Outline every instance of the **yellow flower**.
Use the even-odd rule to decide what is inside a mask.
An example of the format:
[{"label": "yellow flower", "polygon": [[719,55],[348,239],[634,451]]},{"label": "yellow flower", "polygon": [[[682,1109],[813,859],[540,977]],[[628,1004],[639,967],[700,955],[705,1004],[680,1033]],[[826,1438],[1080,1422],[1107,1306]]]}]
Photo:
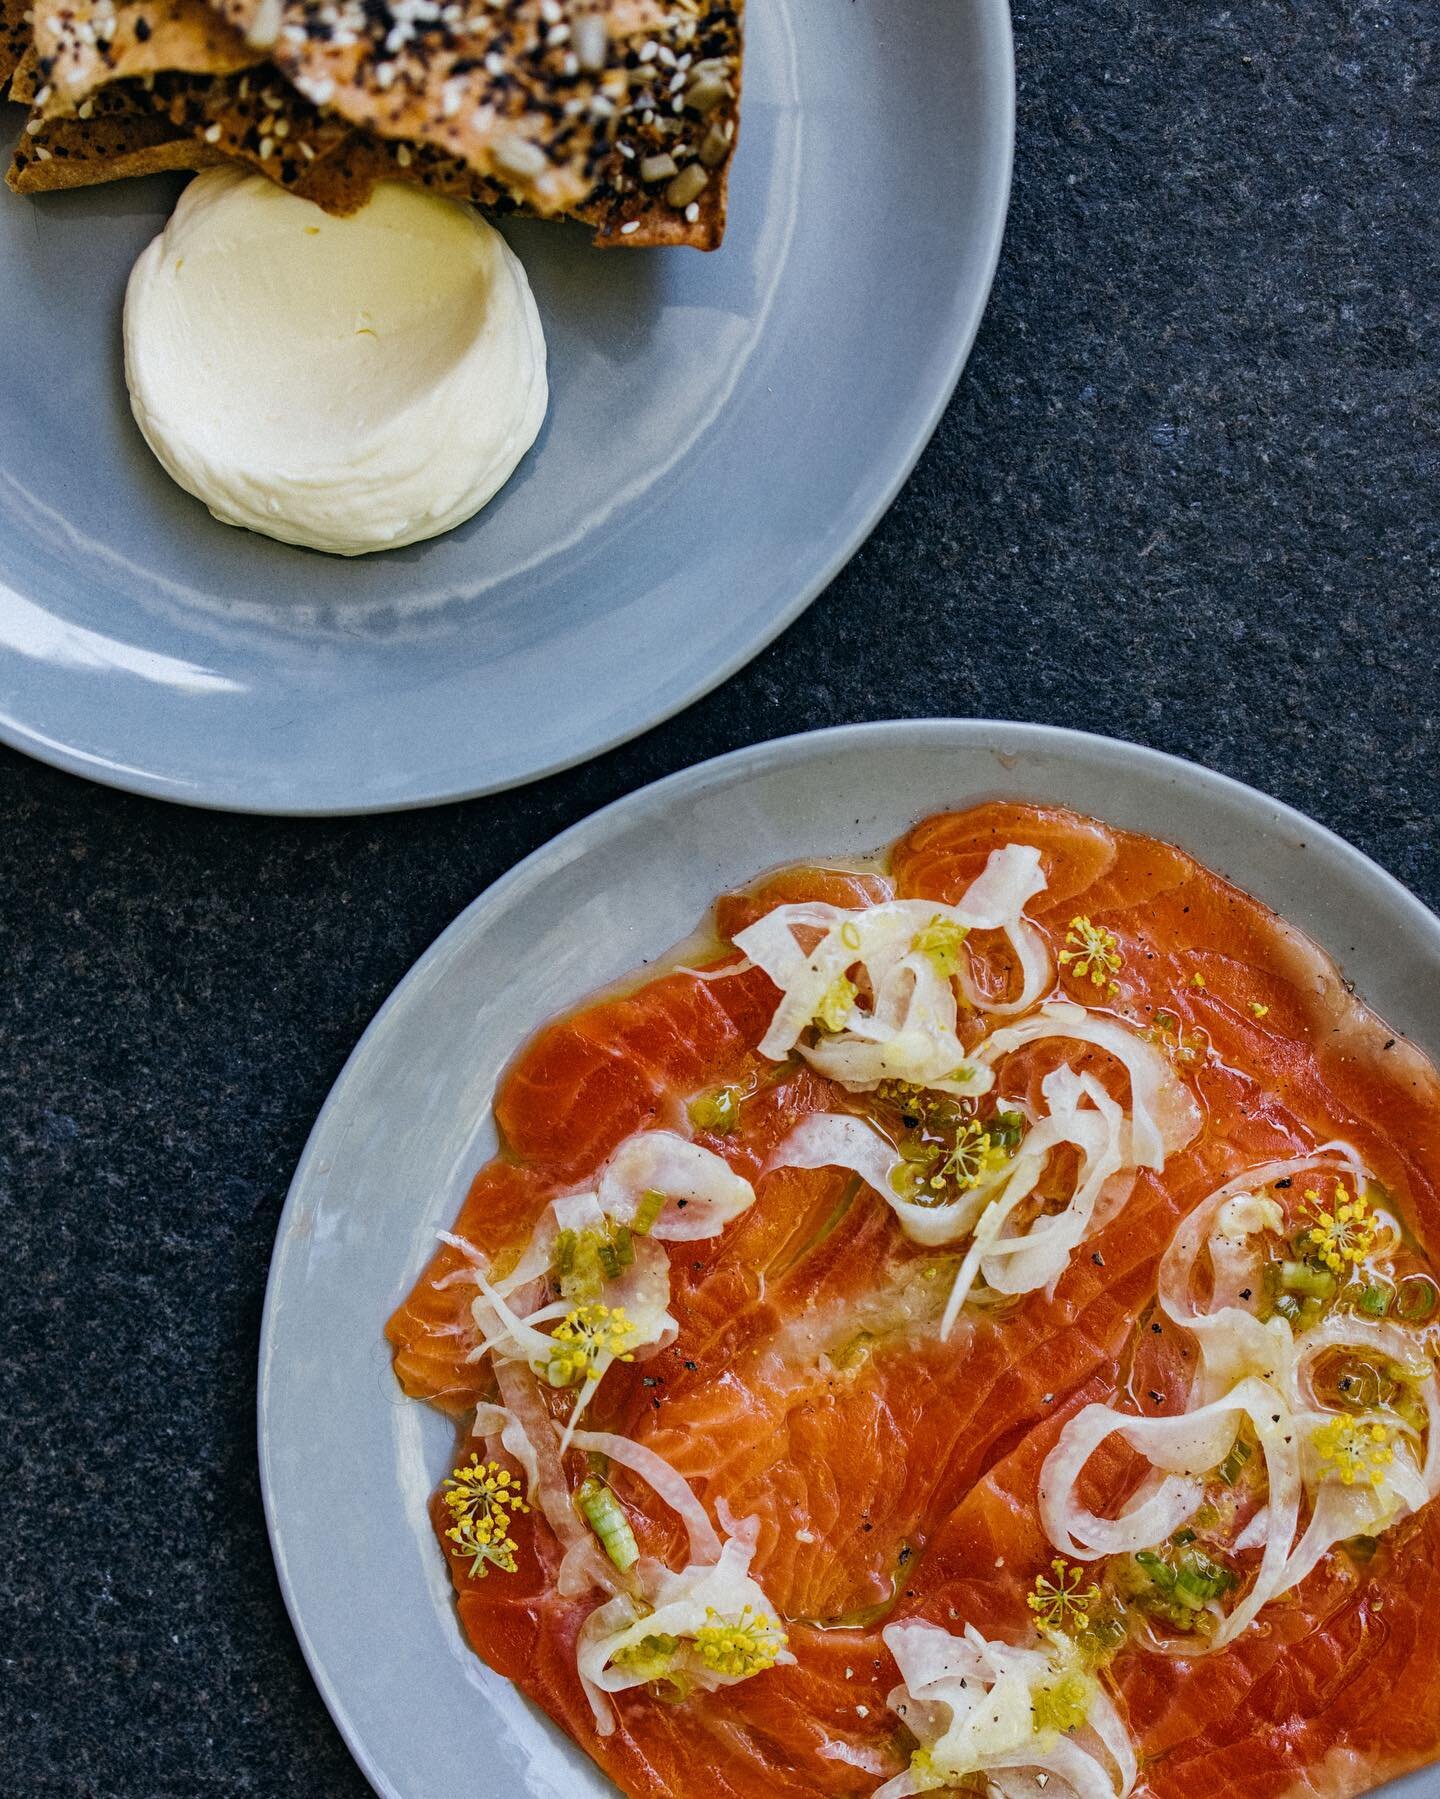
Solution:
[{"label": "yellow flower", "polygon": [[827,1031],[838,1032],[843,1029],[858,992],[857,986],[842,974],[827,988],[815,1010],[814,1018]]},{"label": "yellow flower", "polygon": [[672,1661],[680,1647],[679,1639],[665,1634],[652,1634],[615,1652],[611,1659],[612,1665],[642,1675],[647,1681],[661,1679],[668,1671]]},{"label": "yellow flower", "polygon": [[910,1773],[917,1792],[930,1792],[949,1783],[938,1773],[932,1750],[920,1746],[911,1754]]},{"label": "yellow flower", "polygon": [[1081,1587],[1085,1571],[1058,1558],[1051,1565],[1054,1581],[1043,1574],[1037,1577],[1032,1594],[1028,1596],[1027,1603],[1042,1629],[1054,1633],[1072,1634],[1089,1622],[1090,1608],[1100,1597],[1098,1586]]},{"label": "yellow flower", "polygon": [[629,1361],[634,1358],[627,1352],[637,1333],[623,1308],[594,1303],[582,1306],[566,1314],[552,1332],[553,1348],[546,1371],[547,1378],[553,1387],[578,1385],[601,1376],[611,1360]]},{"label": "yellow flower", "polygon": [[483,1463],[472,1453],[469,1465],[455,1468],[442,1484],[444,1503],[449,1507],[453,1524],[443,1533],[471,1563],[471,1578],[484,1578],[490,1565],[511,1573],[516,1571],[515,1552],[518,1546],[509,1535],[511,1512],[525,1513],[529,1510],[512,1475],[494,1461]]},{"label": "yellow flower", "polygon": [[962,946],[968,934],[968,928],[936,914],[925,928],[916,934],[911,943],[911,951],[928,956],[941,976],[947,978],[953,976],[958,968]]},{"label": "yellow flower", "polygon": [[941,1145],[930,1143],[922,1145],[919,1157],[900,1166],[891,1180],[897,1194],[913,1203],[932,1207],[946,1205],[980,1185],[983,1179],[1003,1166],[1012,1153],[998,1136],[990,1133],[977,1119],[968,1120],[958,1131],[951,1149],[943,1154]]},{"label": "yellow flower", "polygon": [[1088,978],[1095,987],[1108,987],[1111,992],[1119,991],[1111,976],[1121,968],[1123,961],[1114,933],[1092,923],[1088,916],[1080,915],[1072,919],[1066,934],[1066,942],[1075,947],[1060,952],[1058,959],[1060,964],[1081,980]]},{"label": "yellow flower", "polygon": [[764,1614],[757,1614],[747,1605],[734,1623],[726,1623],[713,1608],[707,1608],[707,1624],[695,1631],[695,1652],[705,1666],[715,1673],[741,1678],[745,1678],[773,1667],[787,1640],[785,1633]]},{"label": "yellow flower", "polygon": [[1072,1672],[1062,1676],[1053,1683],[1036,1688],[1032,1694],[1032,1713],[1034,1728],[1038,1731],[1072,1732],[1082,1727],[1087,1721],[1095,1695],[1094,1685],[1080,1672]]},{"label": "yellow flower", "polygon": [[1249,1009],[1257,1020],[1264,1019],[1270,1010],[1269,1005],[1253,1001],[1249,1003]]},{"label": "yellow flower", "polygon": [[1348,1272],[1348,1267],[1362,1262],[1373,1247],[1377,1225],[1376,1219],[1370,1215],[1369,1203],[1362,1193],[1352,1200],[1343,1184],[1337,1186],[1332,1207],[1324,1208],[1318,1189],[1307,1189],[1304,1196],[1314,1221],[1308,1233],[1313,1255],[1334,1273]]},{"label": "yellow flower", "polygon": [[932,1180],[932,1186],[946,1180],[963,1191],[973,1190],[985,1176],[1002,1166],[1007,1159],[1004,1149],[977,1120],[971,1119],[957,1135],[954,1146],[941,1165],[938,1176]]},{"label": "yellow flower", "polygon": [[1196,972],[1191,975],[1190,984],[1197,989],[1204,990],[1207,988],[1207,983],[1203,974]]},{"label": "yellow flower", "polygon": [[1312,1440],[1318,1454],[1346,1487],[1365,1482],[1378,1490],[1385,1482],[1385,1471],[1394,1461],[1393,1441],[1396,1434],[1394,1428],[1380,1422],[1336,1418],[1313,1430]]}]

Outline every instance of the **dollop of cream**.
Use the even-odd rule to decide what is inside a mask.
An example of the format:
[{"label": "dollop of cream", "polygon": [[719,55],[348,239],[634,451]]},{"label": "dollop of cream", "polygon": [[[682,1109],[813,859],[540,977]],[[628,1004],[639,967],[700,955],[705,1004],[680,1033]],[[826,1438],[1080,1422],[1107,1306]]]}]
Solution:
[{"label": "dollop of cream", "polygon": [[129,279],[124,312],[125,365],[135,419],[168,474],[220,519],[293,544],[349,556],[410,544],[442,533],[474,515],[502,488],[538,435],[548,403],[544,336],[524,269],[501,235],[471,208],[396,184],[382,184],[360,213],[337,219],[258,176],[226,166],[201,174],[187,187],[165,229],[141,255]]}]

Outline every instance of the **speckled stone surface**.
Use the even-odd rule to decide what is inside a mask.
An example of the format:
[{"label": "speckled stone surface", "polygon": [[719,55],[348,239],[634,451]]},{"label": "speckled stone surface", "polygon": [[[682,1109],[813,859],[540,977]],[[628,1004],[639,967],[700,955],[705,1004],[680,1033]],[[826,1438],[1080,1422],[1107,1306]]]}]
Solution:
[{"label": "speckled stone surface", "polygon": [[311,1121],[359,1032],[413,959],[478,889],[561,827],[649,779],[735,746],[803,727],[894,715],[990,714],[1095,728],[1181,753],[1270,790],[1348,836],[1434,905],[1440,904],[1436,761],[1440,730],[1435,617],[1440,546],[1440,334],[1434,223],[1440,208],[1440,52],[1431,2],[1214,5],[1187,0],[1058,0],[1017,17],[1021,115],[1013,218],[993,302],[962,388],[914,479],[870,544],[824,598],[753,666],[686,716],[598,763],[523,792],[434,813],[313,825],[192,814],[105,791],[0,752],[0,1251],[4,1258],[0,1790],[18,1796],[360,1795],[365,1790],[308,1679],[286,1622],[267,1551],[254,1464],[253,1378],[263,1284],[276,1218]]}]

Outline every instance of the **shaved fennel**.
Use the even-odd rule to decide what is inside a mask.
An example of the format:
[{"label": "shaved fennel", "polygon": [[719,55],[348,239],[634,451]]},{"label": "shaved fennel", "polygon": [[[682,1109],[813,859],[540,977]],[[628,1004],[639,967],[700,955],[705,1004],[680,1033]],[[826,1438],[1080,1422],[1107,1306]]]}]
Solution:
[{"label": "shaved fennel", "polygon": [[[817,1069],[855,1091],[867,1090],[883,1080],[902,1080],[957,1095],[984,1093],[993,1082],[989,1071],[970,1065],[958,1036],[957,981],[967,1004],[979,1011],[1005,1015],[1029,1009],[1046,989],[1053,971],[1044,938],[1024,916],[1024,907],[1045,885],[1037,850],[1012,844],[993,852],[985,869],[956,906],[921,900],[895,900],[855,911],[811,902],[778,907],[735,936],[735,945],[781,989],[781,999],[759,1048],[776,1061],[797,1049]],[[971,929],[1001,930],[1007,936],[1021,969],[1021,992],[1012,1000],[987,999],[976,986],[962,941]],[[869,1001],[848,971],[861,970]],[[802,947],[798,932],[819,940]]]},{"label": "shaved fennel", "polygon": [[[1269,1603],[1297,1585],[1337,1542],[1381,1533],[1440,1493],[1440,1387],[1428,1352],[1417,1356],[1414,1336],[1400,1325],[1338,1311],[1298,1336],[1284,1316],[1258,1317],[1263,1237],[1287,1241],[1283,1209],[1266,1190],[1328,1175],[1350,1181],[1359,1193],[1368,1178],[1352,1145],[1335,1141],[1306,1156],[1267,1163],[1222,1184],[1179,1227],[1161,1263],[1158,1297],[1161,1311],[1195,1338],[1200,1353],[1184,1411],[1168,1418],[1144,1417],[1101,1405],[1088,1406],[1069,1421],[1041,1470],[1041,1518],[1054,1545],[1081,1560],[1152,1550],[1193,1515],[1215,1470],[1244,1467],[1238,1431],[1247,1421],[1263,1453],[1266,1499],[1231,1545],[1235,1553],[1261,1552],[1243,1600],[1219,1620],[1207,1643],[1186,1643],[1186,1654],[1231,1643]],[[1342,1409],[1317,1392],[1313,1375],[1320,1358],[1339,1348],[1384,1365],[1405,1382],[1425,1413],[1424,1437],[1406,1417],[1383,1405]],[[1152,1472],[1114,1518],[1097,1517],[1076,1496],[1084,1469],[1104,1441],[1119,1434],[1150,1463]],[[1203,1306],[1195,1296],[1208,1255],[1211,1293]]]},{"label": "shaved fennel", "polygon": [[1114,1705],[1064,1642],[1049,1638],[1043,1646],[1026,1648],[988,1640],[970,1625],[960,1636],[928,1623],[908,1622],[888,1626],[882,1634],[899,1668],[903,1683],[891,1692],[888,1703],[920,1742],[909,1769],[878,1789],[874,1799],[901,1799],[985,1775],[989,1791],[1031,1793],[1049,1776],[1060,1776],[1078,1799],[1126,1799],[1138,1774],[1134,1748]]}]

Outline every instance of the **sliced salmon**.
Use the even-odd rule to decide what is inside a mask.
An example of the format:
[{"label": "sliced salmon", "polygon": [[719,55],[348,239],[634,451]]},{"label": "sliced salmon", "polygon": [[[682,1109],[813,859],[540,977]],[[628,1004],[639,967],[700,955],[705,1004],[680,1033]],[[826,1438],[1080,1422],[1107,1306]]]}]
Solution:
[{"label": "sliced salmon", "polygon": [[[1147,1799],[1265,1799],[1276,1793],[1345,1799],[1433,1760],[1440,1740],[1440,1644],[1427,1622],[1440,1598],[1440,1513],[1433,1505],[1389,1533],[1373,1563],[1361,1567],[1345,1555],[1333,1555],[1231,1647],[1201,1659],[1127,1649],[1112,1665],[1115,1694],[1136,1742],[1142,1773],[1135,1792]],[[999,1639],[1023,1639],[1027,1626],[1026,1598],[1054,1556],[1037,1519],[1039,1471],[1067,1418],[1091,1399],[1112,1400],[1110,1382],[1092,1379],[1054,1418],[1032,1432],[973,1487],[940,1528],[919,1582],[922,1593],[901,1611],[954,1629],[961,1618]]]},{"label": "sliced salmon", "polygon": [[[518,1571],[477,1580],[452,1559],[463,1624],[479,1654],[545,1708],[632,1796],[866,1795],[905,1764],[911,1742],[884,1702],[897,1674],[879,1634],[884,1622],[912,1615],[1024,1638],[1029,1585],[1051,1557],[1034,1507],[1037,1470],[1065,1418],[1093,1397],[1165,1412],[1181,1404],[1189,1348],[1178,1334],[1152,1333],[1156,1267],[1181,1217],[1227,1176],[1342,1134],[1389,1185],[1425,1245],[1440,1232],[1440,1079],[1347,991],[1330,961],[1265,907],[1170,846],[1052,808],[996,802],[924,821],[896,846],[884,870],[784,870],[716,903],[708,980],[671,969],[543,1028],[504,1077],[495,1105],[506,1153],[478,1175],[455,1229],[489,1258],[517,1252],[554,1195],[589,1181],[624,1136],[674,1118],[696,1091],[722,1083],[744,1096],[735,1130],[699,1139],[757,1184],[757,1203],[714,1240],[670,1246],[675,1345],[606,1376],[587,1421],[649,1445],[686,1476],[707,1505],[760,1520],[754,1573],[786,1623],[796,1664],[672,1705],[640,1689],[617,1696],[615,1734],[599,1736],[575,1668],[574,1639],[595,1598],[562,1600],[553,1589],[556,1549],[538,1515],[517,1519]],[[798,1118],[842,1102],[825,1080],[795,1060],[777,1069],[756,1054],[777,992],[725,944],[773,905],[813,899],[854,908],[896,896],[954,902],[1006,842],[1039,849],[1049,886],[1027,909],[1058,955],[1079,916],[1114,933],[1123,960],[1111,993],[1058,968],[1054,993],[1112,1013],[1162,1046],[1203,1109],[1203,1129],[1158,1175],[1142,1171],[1126,1206],[1076,1254],[1055,1287],[988,1312],[970,1307],[947,1344],[907,1322],[918,1282],[944,1287],[948,1265],[904,1240],[882,1201],[841,1170],[765,1169],[772,1150]],[[1115,1665],[1119,1696],[1142,1748],[1141,1793],[1152,1799],[1277,1799],[1293,1790],[1342,1799],[1434,1754],[1440,1743],[1440,1653],[1425,1625],[1440,1564],[1440,1523],[1431,1507],[1396,1532],[1361,1580],[1335,1556],[1230,1650],[1197,1668],[1177,1658],[1126,1655]],[[387,1328],[405,1389],[460,1416],[491,1388],[484,1367],[466,1359],[475,1341],[462,1253],[443,1246]],[[648,1488],[618,1468],[611,1475],[645,1549],[680,1564],[684,1536]],[[1103,1054],[1045,1044],[1014,1059],[1007,1081],[1035,1080],[1062,1057],[1114,1081]]]}]

